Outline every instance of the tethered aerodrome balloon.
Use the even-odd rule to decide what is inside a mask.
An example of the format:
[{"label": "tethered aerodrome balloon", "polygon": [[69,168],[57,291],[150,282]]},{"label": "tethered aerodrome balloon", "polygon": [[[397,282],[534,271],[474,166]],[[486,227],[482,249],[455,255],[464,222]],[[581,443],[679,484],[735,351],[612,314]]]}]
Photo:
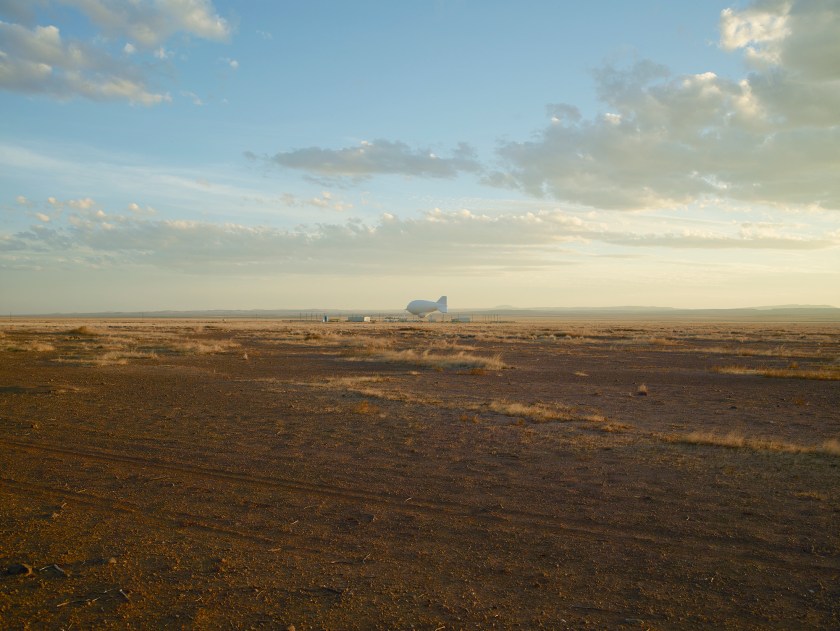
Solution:
[{"label": "tethered aerodrome balloon", "polygon": [[444,314],[448,312],[447,303],[447,296],[442,296],[435,302],[428,300],[413,300],[407,305],[406,310],[415,315],[421,318],[424,318],[433,312],[438,311]]}]

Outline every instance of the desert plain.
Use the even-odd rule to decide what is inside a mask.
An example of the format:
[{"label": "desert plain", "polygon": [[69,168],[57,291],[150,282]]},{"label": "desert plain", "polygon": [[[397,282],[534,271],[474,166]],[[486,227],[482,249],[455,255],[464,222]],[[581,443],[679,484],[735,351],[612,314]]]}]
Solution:
[{"label": "desert plain", "polygon": [[476,323],[323,323],[262,320],[33,320],[0,323],[0,628],[7,629],[521,629],[840,629],[840,324],[828,322],[548,321]]}]

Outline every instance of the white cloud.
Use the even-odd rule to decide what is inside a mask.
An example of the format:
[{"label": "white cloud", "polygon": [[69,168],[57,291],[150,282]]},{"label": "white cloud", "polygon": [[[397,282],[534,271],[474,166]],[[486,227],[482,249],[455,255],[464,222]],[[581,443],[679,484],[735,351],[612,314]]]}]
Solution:
[{"label": "white cloud", "polygon": [[[138,47],[149,52],[159,60],[171,59],[175,53],[163,45],[178,32],[216,41],[228,40],[231,32],[228,22],[219,16],[210,0],[132,0],[128,2],[114,2],[110,0],[39,0],[26,6],[14,0],[2,0],[0,12],[30,23],[35,17],[34,8],[60,4],[72,6],[89,18],[102,31],[88,41],[64,38],[56,25],[25,26],[0,21],[0,89],[29,93],[39,93],[61,98],[81,97],[101,101],[122,100],[144,105],[153,105],[171,100],[167,93],[149,88],[149,66],[137,58]],[[109,45],[118,37],[128,39],[121,49],[121,55]]]},{"label": "white cloud", "polygon": [[157,214],[156,209],[150,206],[146,206],[144,207],[132,201],[127,207],[130,212],[135,215],[149,215],[149,216]]},{"label": "white cloud", "polygon": [[50,26],[28,29],[19,25],[0,22],[0,39],[3,43],[3,48],[0,52],[0,88],[27,93],[45,93],[61,98],[81,96],[94,100],[122,100],[145,105],[151,105],[169,100],[168,95],[151,91],[136,68],[118,61],[106,53],[75,40],[64,41],[58,28]]},{"label": "white cloud", "polygon": [[297,197],[289,193],[284,194],[280,200],[284,207],[303,207],[308,206],[333,210],[340,212],[352,209],[355,206],[351,203],[336,199],[330,191],[322,191],[321,195],[306,199]]},{"label": "white cloud", "polygon": [[66,204],[71,208],[78,210],[90,210],[97,204],[92,198],[88,197],[87,198],[77,199],[72,199],[67,201]]},{"label": "white cloud", "polygon": [[819,2],[759,2],[739,11],[728,9],[721,15],[721,48],[741,52],[756,70],[740,80],[731,80],[707,71],[679,77],[671,76],[664,66],[642,61],[626,69],[604,68],[595,73],[598,92],[609,113],[584,121],[575,107],[553,104],[547,109],[551,122],[535,140],[502,143],[498,153],[504,167],[484,177],[487,184],[517,188],[537,197],[551,196],[556,199],[598,208],[645,209],[675,207],[706,199],[730,199],[792,207],[813,206],[840,210],[840,154],[836,151],[840,143],[840,4],[836,0]]},{"label": "white cloud", "polygon": [[747,59],[758,64],[778,64],[780,60],[780,42],[789,35],[788,16],[790,9],[790,2],[776,2],[766,8],[760,4],[737,12],[730,8],[722,11],[720,20],[721,46],[726,50],[745,49]]},{"label": "white cloud", "polygon": [[72,259],[95,265],[147,265],[196,273],[237,274],[247,270],[307,274],[328,271],[351,275],[382,269],[382,260],[389,261],[389,274],[417,275],[458,269],[461,274],[480,274],[489,270],[526,271],[545,270],[580,262],[608,247],[641,248],[668,248],[672,250],[811,250],[838,247],[839,238],[815,234],[811,228],[783,223],[736,223],[704,228],[667,229],[660,232],[641,232],[613,227],[583,215],[554,210],[493,215],[466,208],[450,211],[435,209],[408,220],[386,212],[372,225],[352,218],[343,223],[321,223],[289,229],[200,221],[145,218],[140,204],[130,203],[127,214],[108,213],[86,198],[56,203],[73,209],[64,222],[33,226],[27,231],[2,236],[5,242],[12,243],[19,259],[29,256],[41,266],[58,265],[58,261]]},{"label": "white cloud", "polygon": [[199,106],[203,106],[204,102],[198,95],[192,92],[188,91],[182,91],[181,94],[183,96],[190,99],[194,105]]},{"label": "white cloud", "polygon": [[217,14],[212,2],[208,0],[132,0],[128,2],[115,2],[108,0],[59,0],[64,4],[73,6],[81,11],[108,35],[128,37],[133,43],[148,49],[155,49],[178,32],[183,32],[206,39],[222,41],[229,39],[231,32],[229,23]]},{"label": "white cloud", "polygon": [[49,222],[51,220],[50,216],[43,213],[38,212],[34,214],[38,220],[45,223]]},{"label": "white cloud", "polygon": [[16,198],[16,202],[20,205],[28,206],[30,203],[28,199],[24,196],[19,194]]}]

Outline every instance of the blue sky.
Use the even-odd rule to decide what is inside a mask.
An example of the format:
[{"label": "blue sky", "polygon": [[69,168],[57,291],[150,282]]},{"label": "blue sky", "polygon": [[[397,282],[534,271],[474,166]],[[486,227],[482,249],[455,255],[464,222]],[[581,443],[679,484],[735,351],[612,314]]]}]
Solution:
[{"label": "blue sky", "polygon": [[777,304],[840,304],[840,1],[507,3],[460,0],[401,2],[146,0],[0,0],[0,310],[13,313],[214,308],[400,308],[410,299],[448,294],[453,309],[498,305],[555,306],[658,305],[682,307],[726,307]]}]

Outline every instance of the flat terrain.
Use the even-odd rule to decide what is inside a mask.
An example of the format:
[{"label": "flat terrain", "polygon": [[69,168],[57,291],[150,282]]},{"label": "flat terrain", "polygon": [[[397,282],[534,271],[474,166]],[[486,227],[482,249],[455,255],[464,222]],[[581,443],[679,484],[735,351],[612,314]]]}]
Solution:
[{"label": "flat terrain", "polygon": [[0,629],[91,628],[501,629],[576,628],[703,629],[840,628],[840,324],[627,322],[506,324],[310,324],[269,321],[52,321],[0,323]]}]

